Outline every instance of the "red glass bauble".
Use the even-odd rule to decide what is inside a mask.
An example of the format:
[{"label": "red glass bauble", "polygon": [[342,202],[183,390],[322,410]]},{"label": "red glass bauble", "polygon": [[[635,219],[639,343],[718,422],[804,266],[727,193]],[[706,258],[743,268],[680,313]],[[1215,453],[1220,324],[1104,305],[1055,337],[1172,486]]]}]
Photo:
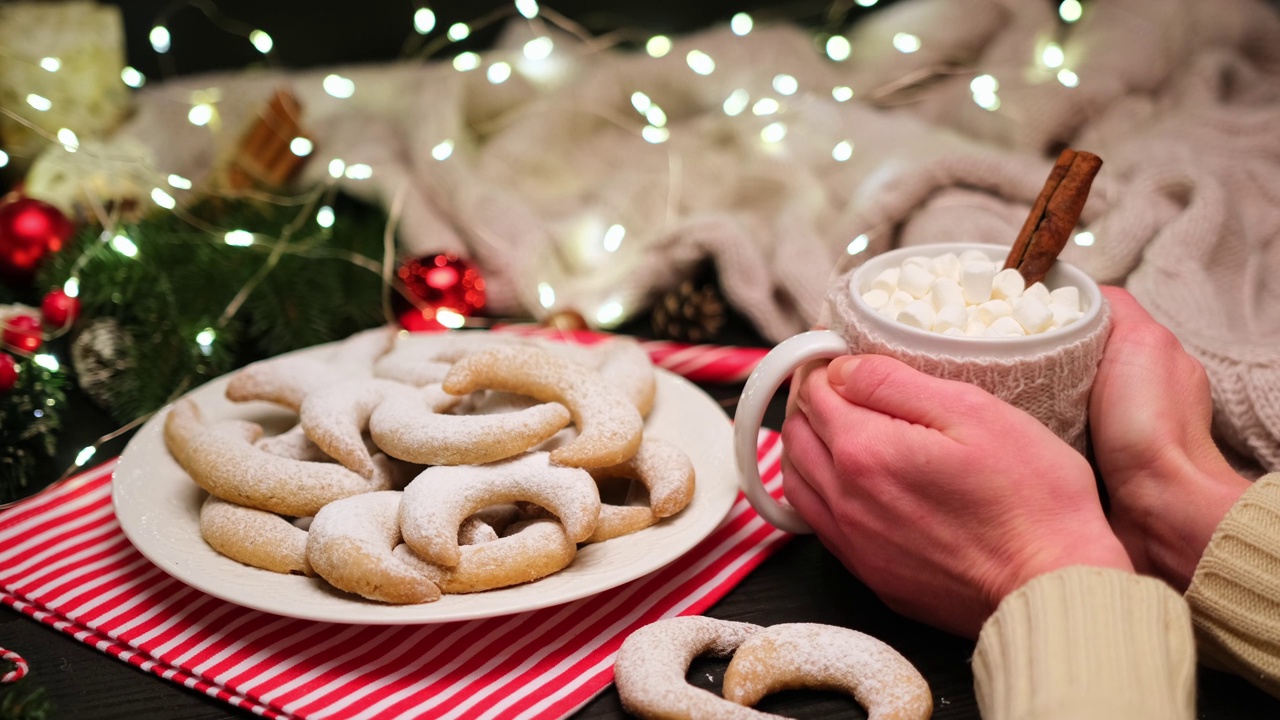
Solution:
[{"label": "red glass bauble", "polygon": [[9,392],[16,386],[18,375],[17,363],[13,357],[6,353],[0,352],[0,392]]},{"label": "red glass bauble", "polygon": [[50,204],[30,198],[20,196],[15,199],[0,203],[0,274],[10,277],[27,278],[33,273],[48,253],[57,252],[70,240],[75,227],[60,210]]},{"label": "red glass bauble", "polygon": [[42,345],[41,322],[31,315],[14,315],[3,320],[3,331],[0,335],[4,345],[21,352],[28,353],[35,353]]},{"label": "red glass bauble", "polygon": [[449,253],[404,260],[396,272],[412,302],[410,307],[400,312],[401,324],[407,329],[434,330],[443,326],[436,320],[439,310],[446,310],[466,318],[482,310],[485,305],[485,281],[476,267],[467,260]]},{"label": "red glass bauble", "polygon": [[42,319],[45,328],[51,330],[61,329],[75,322],[80,312],[80,301],[75,297],[69,296],[61,289],[54,289],[44,296],[41,306]]}]

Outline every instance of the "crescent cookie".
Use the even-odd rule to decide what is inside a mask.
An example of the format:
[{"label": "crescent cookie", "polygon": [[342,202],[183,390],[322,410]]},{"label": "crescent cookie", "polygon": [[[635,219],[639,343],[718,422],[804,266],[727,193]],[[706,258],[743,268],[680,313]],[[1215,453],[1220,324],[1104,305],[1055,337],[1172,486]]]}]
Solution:
[{"label": "crescent cookie", "polygon": [[580,467],[607,467],[627,460],[637,452],[643,430],[643,419],[635,406],[597,372],[556,357],[542,349],[530,346],[495,347],[467,356],[456,362],[443,383],[444,391],[461,396],[480,389],[493,389],[530,396],[545,402],[559,402],[568,409],[579,432],[577,437],[552,451],[551,458],[555,463]]},{"label": "crescent cookie", "polygon": [[307,394],[349,376],[355,368],[366,374],[376,358],[386,352],[396,334],[388,328],[377,328],[354,335],[340,343],[322,357],[280,357],[251,364],[232,376],[225,391],[226,397],[233,402],[268,401],[297,411]]},{"label": "crescent cookie", "polygon": [[295,526],[279,515],[230,503],[210,495],[201,506],[199,524],[202,537],[217,552],[241,563],[279,573],[314,575],[306,558],[307,532]]},{"label": "crescent cookie", "polygon": [[600,518],[595,531],[586,542],[598,542],[634,532],[654,524],[660,519],[676,514],[685,508],[693,498],[695,486],[695,475],[693,465],[685,453],[676,446],[655,438],[645,438],[635,456],[623,463],[612,467],[590,470],[592,476],[598,479],[613,478],[626,478],[638,481],[649,491],[649,507],[602,505]]},{"label": "crescent cookie", "polygon": [[333,459],[311,441],[305,434],[301,425],[294,425],[291,429],[277,435],[262,437],[253,443],[255,447],[270,454],[291,459],[318,462],[331,462]]},{"label": "crescent cookie", "polygon": [[301,461],[275,455],[253,446],[263,433],[259,425],[244,421],[228,421],[206,426],[196,404],[188,397],[175,403],[165,420],[164,435],[170,452],[196,483],[211,494],[233,503],[292,517],[310,516],[332,501],[353,495],[390,488],[395,482],[394,470],[385,455],[375,458],[376,470],[372,478],[367,479],[334,463]]},{"label": "crescent cookie", "polygon": [[596,483],[584,469],[551,465],[548,453],[535,452],[483,466],[434,466],[426,469],[406,487],[400,509],[400,526],[405,541],[423,560],[447,567],[456,567],[462,558],[458,543],[459,527],[465,519],[483,508],[494,504],[528,501],[547,509],[557,516],[571,542],[581,542],[595,530],[600,510],[599,492]]},{"label": "crescent cookie", "polygon": [[457,396],[442,392],[439,385],[430,385],[417,392],[411,391],[389,396],[376,407],[368,421],[370,433],[378,447],[393,457],[416,463],[430,465],[480,465],[508,458],[535,447],[569,424],[570,412],[559,403],[544,403],[510,412],[468,415],[448,415],[441,412],[459,401]]},{"label": "crescent cookie", "polygon": [[603,346],[604,360],[600,367],[600,374],[611,384],[627,396],[637,408],[642,416],[647,417],[653,408],[656,392],[656,377],[650,357],[639,343],[629,338],[618,337],[611,340]]},{"label": "crescent cookie", "polygon": [[[374,471],[373,457],[365,444],[363,435],[375,410],[386,400],[411,391],[411,387],[395,381],[373,378],[363,378],[339,382],[310,392],[301,404],[299,422],[306,434],[319,448],[349,469],[365,477],[371,477]],[[447,407],[456,404],[458,399],[437,390],[433,397],[438,400],[434,406]]]},{"label": "crescent cookie", "polygon": [[543,578],[568,566],[576,556],[577,546],[566,534],[562,525],[556,520],[545,519],[519,522],[511,526],[509,534],[489,541],[461,546],[460,559],[456,566],[447,568],[429,563],[417,556],[408,545],[399,545],[394,552],[396,558],[414,567],[432,580],[444,593],[457,594],[477,592],[511,586]]},{"label": "crescent cookie", "polygon": [[911,664],[891,647],[873,637],[845,628],[818,624],[799,623],[774,625],[747,638],[737,649],[725,673],[722,690],[725,698],[743,705],[753,705],[765,696],[776,691],[805,688],[843,691],[852,695],[867,711],[869,720],[924,720],[932,716],[932,696],[927,682]]},{"label": "crescent cookie", "polygon": [[780,720],[780,716],[765,713],[726,700],[709,691],[690,685],[686,678],[691,660],[701,655],[727,657],[752,636],[763,630],[761,626],[697,616],[689,616],[661,620],[642,627],[631,633],[623,643],[615,661],[615,682],[623,706],[628,713],[643,718],[661,718],[665,720],[688,720],[718,718],[729,720]]},{"label": "crescent cookie", "polygon": [[315,572],[337,588],[371,599],[396,604],[410,604],[430,602],[440,599],[440,589],[422,572],[396,558],[392,551],[401,541],[397,517],[402,494],[395,490],[358,495],[333,502],[321,509],[311,523],[306,551],[307,558]]}]

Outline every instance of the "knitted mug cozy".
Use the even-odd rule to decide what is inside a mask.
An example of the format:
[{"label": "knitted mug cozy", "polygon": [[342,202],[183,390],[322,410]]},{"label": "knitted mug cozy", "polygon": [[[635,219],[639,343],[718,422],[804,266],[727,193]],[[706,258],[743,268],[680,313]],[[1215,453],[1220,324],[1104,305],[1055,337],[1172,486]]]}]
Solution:
[{"label": "knitted mug cozy", "polygon": [[1051,350],[1028,351],[1025,356],[1015,357],[984,353],[979,349],[965,355],[929,353],[914,350],[897,339],[888,337],[872,323],[866,321],[865,310],[856,306],[849,292],[851,272],[838,278],[828,290],[831,329],[846,340],[852,354],[870,353],[889,356],[929,375],[973,384],[1031,415],[1078,451],[1084,453],[1087,437],[1088,398],[1111,327],[1109,306],[1103,298],[1098,325],[1085,336]]}]

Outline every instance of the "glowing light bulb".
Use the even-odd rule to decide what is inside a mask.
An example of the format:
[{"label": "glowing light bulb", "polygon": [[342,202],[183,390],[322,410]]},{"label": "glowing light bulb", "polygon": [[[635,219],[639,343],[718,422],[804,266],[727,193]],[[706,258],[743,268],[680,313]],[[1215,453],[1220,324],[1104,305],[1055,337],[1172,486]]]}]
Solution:
[{"label": "glowing light bulb", "polygon": [[745,89],[741,89],[734,90],[724,102],[723,109],[726,115],[731,116],[736,116],[742,113],[746,109],[750,99],[749,94]]},{"label": "glowing light bulb", "polygon": [[686,56],[686,61],[689,67],[696,73],[700,75],[707,76],[714,72],[715,68],[715,62],[710,56],[703,52],[698,50],[692,50]]},{"label": "glowing light bulb", "polygon": [[121,72],[121,79],[123,83],[132,88],[141,88],[145,83],[145,77],[141,72],[130,66],[125,66]]},{"label": "glowing light bulb", "polygon": [[188,114],[188,119],[191,124],[198,126],[206,126],[212,119],[214,111],[212,105],[205,103],[199,103],[192,106]]},{"label": "glowing light bulb", "polygon": [[336,74],[328,74],[321,83],[326,93],[335,98],[344,99],[352,97],[355,90],[355,84],[353,80]]},{"label": "glowing light bulb", "polygon": [[436,17],[434,12],[428,8],[424,7],[416,10],[413,17],[413,23],[415,31],[422,35],[430,33],[436,26]]},{"label": "glowing light bulb", "polygon": [[57,137],[59,141],[68,152],[75,152],[79,147],[79,143],[78,138],[74,132],[67,128],[60,128],[57,133]]},{"label": "glowing light bulb", "polygon": [[1041,58],[1044,65],[1049,68],[1057,68],[1061,67],[1065,60],[1064,50],[1056,43],[1048,43],[1042,52]]},{"label": "glowing light bulb", "polygon": [[543,60],[550,56],[554,47],[554,42],[549,36],[540,36],[525,43],[523,50],[525,57],[531,60]]},{"label": "glowing light bulb", "polygon": [[845,102],[853,98],[854,92],[849,86],[838,86],[833,88],[832,93],[833,98],[838,102]]},{"label": "glowing light bulb", "polygon": [[176,200],[170,195],[162,189],[157,187],[152,190],[150,195],[153,201],[158,205],[166,209],[172,209],[176,207]]},{"label": "glowing light bulb", "polygon": [[744,12],[739,12],[732,17],[730,23],[730,28],[733,33],[738,36],[744,36],[750,33],[754,26],[754,22],[751,16]]},{"label": "glowing light bulb", "polygon": [[211,328],[205,328],[196,335],[195,340],[203,355],[208,356],[212,353],[212,345],[216,338],[216,332]]},{"label": "glowing light bulb", "polygon": [[862,7],[871,7],[875,5],[879,0],[855,0],[856,4]]},{"label": "glowing light bulb", "polygon": [[481,63],[481,58],[479,54],[469,51],[461,53],[454,58],[453,63],[453,67],[460,72],[465,72],[473,70],[479,67]]},{"label": "glowing light bulb", "polygon": [[77,277],[70,277],[64,282],[63,289],[64,293],[69,297],[78,297],[79,293],[79,282]]},{"label": "glowing light bulb", "polygon": [[893,42],[894,48],[905,54],[913,53],[919,50],[921,46],[921,42],[918,36],[908,33],[901,32],[894,35]]},{"label": "glowing light bulb", "polygon": [[293,154],[300,157],[305,157],[311,154],[314,148],[313,142],[307,138],[299,136],[294,138],[290,144],[290,149]]},{"label": "glowing light bulb", "polygon": [[76,466],[83,466],[93,457],[97,449],[91,446],[82,449],[77,455],[74,462]]},{"label": "glowing light bulb", "polygon": [[342,177],[345,172],[346,166],[343,160],[335,158],[330,161],[328,168],[329,174],[336,179]]},{"label": "glowing light bulb", "polygon": [[657,127],[662,127],[666,125],[667,121],[667,117],[664,111],[658,105],[654,104],[645,111],[645,117],[650,124]]},{"label": "glowing light bulb", "polygon": [[450,26],[446,34],[449,40],[456,42],[466,39],[471,33],[470,27],[465,23],[458,22]]},{"label": "glowing light bulb", "polygon": [[839,162],[843,162],[848,161],[852,157],[854,146],[850,141],[845,140],[836,144],[832,151],[832,155],[833,159]]},{"label": "glowing light bulb", "polygon": [[777,74],[772,81],[772,86],[774,90],[783,95],[792,95],[796,93],[798,89],[798,81],[794,76],[787,74]]},{"label": "glowing light bulb", "polygon": [[249,35],[249,40],[260,53],[267,54],[272,50],[274,44],[273,40],[269,34],[261,30],[253,30]]},{"label": "glowing light bulb", "polygon": [[60,367],[58,360],[53,355],[41,353],[36,355],[32,358],[34,363],[52,372],[57,372]]},{"label": "glowing light bulb", "polygon": [[451,139],[446,139],[433,147],[431,151],[432,157],[438,161],[444,161],[452,155],[454,148],[454,143]]},{"label": "glowing light bulb", "polygon": [[608,325],[616,322],[623,316],[623,306],[617,301],[609,301],[604,304],[597,310],[596,317],[598,322],[603,325]]},{"label": "glowing light bulb", "polygon": [[613,224],[608,228],[603,237],[602,241],[602,245],[605,250],[610,253],[615,252],[620,248],[621,243],[625,236],[626,232],[625,228],[619,224]]},{"label": "glowing light bulb", "polygon": [[319,208],[316,215],[316,221],[319,226],[323,228],[331,228],[335,221],[335,214],[333,208],[327,205]]},{"label": "glowing light bulb", "polygon": [[248,247],[253,245],[255,240],[253,234],[247,231],[240,229],[229,231],[224,235],[224,244],[236,247]]},{"label": "glowing light bulb", "polygon": [[1095,237],[1093,233],[1088,231],[1083,231],[1076,234],[1073,239],[1076,244],[1083,247],[1093,246],[1095,242]]},{"label": "glowing light bulb", "polygon": [[997,94],[993,92],[975,92],[973,95],[974,102],[980,107],[993,112],[1000,108],[1001,102]]},{"label": "glowing light bulb", "polygon": [[169,32],[165,26],[154,26],[149,33],[149,40],[155,52],[162,54],[168,52],[171,46],[171,37]]},{"label": "glowing light bulb", "polygon": [[999,84],[996,78],[988,74],[976,76],[971,82],[969,87],[974,94],[986,94],[996,92],[999,88]]},{"label": "glowing light bulb", "polygon": [[1059,6],[1059,15],[1064,22],[1073,23],[1077,21],[1081,18],[1083,9],[1079,0],[1064,0]]},{"label": "glowing light bulb", "polygon": [[633,106],[637,111],[642,114],[646,113],[652,104],[651,99],[643,92],[637,91],[632,93],[630,99]]},{"label": "glowing light bulb", "polygon": [[37,94],[28,94],[25,99],[29,106],[40,112],[48,111],[52,106],[51,100]]},{"label": "glowing light bulb", "polygon": [[851,241],[846,248],[847,255],[855,255],[865,251],[869,246],[869,236],[866,234],[860,234]]},{"label": "glowing light bulb", "polygon": [[435,318],[437,322],[446,327],[452,329],[457,329],[462,328],[465,324],[465,317],[457,312],[447,308],[438,308],[435,312]]},{"label": "glowing light bulb", "polygon": [[786,137],[787,131],[785,124],[777,121],[766,126],[761,130],[760,135],[761,139],[768,143],[777,143],[781,141]]},{"label": "glowing light bulb", "polygon": [[556,299],[556,295],[554,290],[548,283],[540,282],[537,287],[539,298],[539,303],[545,308],[549,308],[553,306]]},{"label": "glowing light bulb", "polygon": [[1063,68],[1057,74],[1057,78],[1060,83],[1066,87],[1073,88],[1077,86],[1079,82],[1078,75],[1069,69]]},{"label": "glowing light bulb", "polygon": [[825,47],[826,53],[830,59],[837,62],[847,60],[851,54],[851,45],[847,39],[841,35],[834,35],[827,40]]},{"label": "glowing light bulb", "polygon": [[129,257],[136,257],[138,250],[136,244],[129,238],[123,235],[115,235],[110,242],[111,247],[122,255]]},{"label": "glowing light bulb", "polygon": [[496,62],[489,67],[486,72],[486,76],[489,82],[496,85],[506,82],[511,77],[511,66],[505,62]]},{"label": "glowing light bulb", "polygon": [[370,179],[373,175],[373,170],[368,164],[360,163],[356,163],[346,167],[345,176],[350,179],[359,180]]},{"label": "glowing light bulb", "polygon": [[59,58],[55,57],[44,57],[38,62],[41,68],[49,72],[56,72],[61,68],[62,64]]},{"label": "glowing light bulb", "polygon": [[648,125],[643,128],[641,132],[643,139],[654,144],[660,144],[666,142],[670,136],[670,131],[664,127],[657,127]]},{"label": "glowing light bulb", "polygon": [[9,155],[2,150],[0,150],[0,168],[6,167],[9,161]]},{"label": "glowing light bulb", "polygon": [[777,112],[780,108],[778,101],[772,98],[762,98],[753,105],[752,110],[753,114],[759,116],[771,115]]},{"label": "glowing light bulb", "polygon": [[650,38],[646,43],[646,51],[652,58],[661,58],[668,54],[672,48],[672,41],[667,37],[662,35],[658,35]]},{"label": "glowing light bulb", "polygon": [[534,19],[539,13],[540,9],[536,0],[515,0],[515,7],[520,14],[527,19]]}]

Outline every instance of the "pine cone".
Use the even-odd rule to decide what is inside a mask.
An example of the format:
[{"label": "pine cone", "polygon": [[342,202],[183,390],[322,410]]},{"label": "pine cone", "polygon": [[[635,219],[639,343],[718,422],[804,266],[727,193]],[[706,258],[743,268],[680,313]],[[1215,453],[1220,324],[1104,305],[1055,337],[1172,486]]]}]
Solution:
[{"label": "pine cone", "polygon": [[725,303],[716,284],[710,280],[700,282],[700,277],[683,281],[675,290],[666,293],[659,298],[652,311],[651,318],[653,332],[660,338],[692,343],[701,343],[713,340],[726,324]]},{"label": "pine cone", "polygon": [[119,322],[113,318],[101,318],[90,321],[79,331],[71,345],[70,354],[79,387],[100,406],[109,407],[114,396],[112,391],[117,374],[130,370],[129,336],[125,334]]}]

